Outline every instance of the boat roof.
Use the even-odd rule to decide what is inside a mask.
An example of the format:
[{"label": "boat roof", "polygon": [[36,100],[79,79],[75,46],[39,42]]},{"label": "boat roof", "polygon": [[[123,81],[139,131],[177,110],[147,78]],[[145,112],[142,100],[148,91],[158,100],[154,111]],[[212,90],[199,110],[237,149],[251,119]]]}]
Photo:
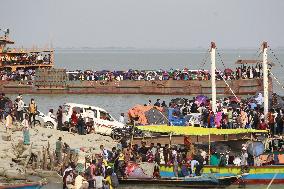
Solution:
[{"label": "boat roof", "polygon": [[13,41],[6,37],[0,37],[0,43],[13,44],[14,44],[14,41]]},{"label": "boat roof", "polygon": [[237,134],[252,133],[267,133],[267,130],[244,129],[226,129],[208,128],[198,127],[178,126],[158,125],[148,125],[146,126],[138,126],[137,128],[144,131],[157,132],[167,133],[171,133],[179,135],[197,136],[210,135],[214,134],[215,135],[228,135],[233,134],[233,135]]}]

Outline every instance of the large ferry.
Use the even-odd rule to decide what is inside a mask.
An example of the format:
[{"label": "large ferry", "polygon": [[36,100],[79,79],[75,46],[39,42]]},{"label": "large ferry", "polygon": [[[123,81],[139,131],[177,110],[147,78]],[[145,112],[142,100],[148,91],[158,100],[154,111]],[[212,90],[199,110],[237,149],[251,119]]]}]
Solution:
[{"label": "large ferry", "polygon": [[[8,46],[15,43],[9,37],[9,30],[4,30],[4,36],[0,37],[0,92],[10,93],[33,94],[147,94],[170,95],[181,95],[208,94],[212,93],[211,88],[210,73],[205,70],[192,70],[184,69],[180,71],[175,70],[170,76],[169,71],[138,71],[144,76],[127,78],[124,77],[133,71],[121,72],[102,71],[100,72],[87,71],[81,72],[69,72],[64,69],[54,69],[54,50],[51,48],[42,49],[36,48],[27,49],[23,48],[12,48]],[[236,77],[236,74],[230,76],[236,69],[227,69],[221,74],[225,77],[219,77],[216,81],[216,93],[222,95],[231,95],[231,90],[237,95],[244,95],[255,94],[263,89],[263,80],[261,76],[251,78],[247,76],[245,77],[240,76]],[[262,63],[258,60],[236,60],[236,66],[244,65],[251,67]],[[272,79],[269,77],[269,91],[272,92]],[[120,77],[116,77],[119,72]]]}]

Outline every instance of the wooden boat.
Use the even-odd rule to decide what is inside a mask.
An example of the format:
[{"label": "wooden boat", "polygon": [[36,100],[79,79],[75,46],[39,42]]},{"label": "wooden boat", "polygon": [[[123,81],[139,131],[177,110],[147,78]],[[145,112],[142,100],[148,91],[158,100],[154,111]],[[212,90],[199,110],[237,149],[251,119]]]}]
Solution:
[{"label": "wooden boat", "polygon": [[43,184],[41,183],[24,183],[22,184],[19,183],[15,184],[8,184],[0,185],[0,189],[39,189],[43,187]]},{"label": "wooden boat", "polygon": [[[212,85],[210,80],[203,80],[199,79],[193,80],[174,80],[171,78],[168,80],[155,80],[151,81],[139,80],[106,81],[102,80],[96,81],[89,81],[85,80],[81,81],[70,81],[66,71],[62,69],[51,69],[54,65],[54,50],[50,48],[48,49],[26,49],[6,48],[6,46],[15,43],[9,37],[9,31],[7,31],[3,37],[0,37],[0,57],[6,57],[12,61],[8,63],[0,59],[0,70],[8,70],[15,71],[21,69],[37,69],[36,77],[34,82],[30,81],[0,81],[0,91],[9,94],[75,94],[134,94],[179,95],[188,95],[203,94],[207,95],[212,93],[211,87]],[[255,78],[253,79],[247,79],[229,80],[225,81],[221,80],[216,81],[216,93],[223,95],[231,95],[231,90],[233,90],[236,95],[253,95],[263,90],[263,78]],[[40,56],[43,54],[49,58],[41,60],[36,59],[31,62],[30,60],[18,60],[17,57]],[[261,62],[254,60],[238,60],[235,64],[256,64]],[[269,85],[268,90],[272,93],[272,79],[269,78],[270,85]]]},{"label": "wooden boat", "polygon": [[214,174],[205,174],[201,176],[189,177],[170,177],[157,179],[151,178],[133,178],[119,179],[120,184],[125,184],[138,185],[142,184],[143,186],[146,185],[155,185],[171,187],[175,187],[196,188],[224,188],[229,186],[234,183],[238,180],[239,176],[235,175],[227,176],[221,176]]}]

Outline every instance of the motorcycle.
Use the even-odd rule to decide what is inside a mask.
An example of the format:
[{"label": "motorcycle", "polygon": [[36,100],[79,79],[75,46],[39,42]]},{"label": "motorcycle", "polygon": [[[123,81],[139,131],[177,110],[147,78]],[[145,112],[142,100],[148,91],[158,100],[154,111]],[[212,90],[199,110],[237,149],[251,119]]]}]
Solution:
[{"label": "motorcycle", "polygon": [[127,127],[119,128],[114,128],[112,131],[111,135],[112,139],[117,140],[119,140],[124,137],[128,139],[129,139],[133,136],[132,135],[135,137],[143,137],[143,135],[144,135],[142,131],[135,127],[133,132],[133,127],[131,126],[125,126]]}]

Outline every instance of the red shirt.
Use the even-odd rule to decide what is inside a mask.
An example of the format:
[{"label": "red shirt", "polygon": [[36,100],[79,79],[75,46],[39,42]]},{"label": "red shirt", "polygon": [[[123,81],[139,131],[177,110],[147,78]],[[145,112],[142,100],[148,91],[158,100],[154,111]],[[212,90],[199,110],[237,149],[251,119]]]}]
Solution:
[{"label": "red shirt", "polygon": [[259,124],[259,129],[262,130],[266,130],[267,128],[267,124],[264,122],[263,122]]}]

